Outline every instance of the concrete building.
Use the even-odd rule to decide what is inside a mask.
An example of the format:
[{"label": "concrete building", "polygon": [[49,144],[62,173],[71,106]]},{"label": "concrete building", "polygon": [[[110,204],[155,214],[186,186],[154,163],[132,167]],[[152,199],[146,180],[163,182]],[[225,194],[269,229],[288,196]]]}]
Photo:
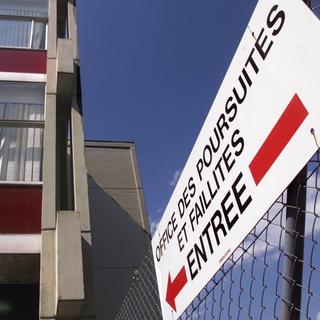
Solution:
[{"label": "concrete building", "polygon": [[133,273],[150,247],[150,234],[135,150],[133,143],[84,141],[80,83],[80,73],[75,0],[0,0],[0,315],[0,319],[113,319],[129,287]]}]

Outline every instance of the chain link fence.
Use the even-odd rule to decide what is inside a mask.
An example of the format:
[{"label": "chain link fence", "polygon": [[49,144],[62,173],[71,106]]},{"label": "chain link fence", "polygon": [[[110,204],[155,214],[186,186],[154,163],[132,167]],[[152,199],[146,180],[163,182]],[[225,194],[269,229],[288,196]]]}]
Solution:
[{"label": "chain link fence", "polygon": [[153,258],[151,249],[150,249],[142,262],[141,267],[134,272],[132,284],[115,319],[116,320],[162,320],[160,302]]},{"label": "chain link fence", "polygon": [[[284,192],[240,245],[198,295],[181,316],[179,320],[244,319],[261,319],[265,320],[276,319],[301,319],[320,320],[320,169],[320,155],[318,151],[308,164],[305,170],[305,181],[301,181],[296,194],[296,203],[300,202],[299,197],[304,194],[305,207],[296,205],[292,201],[288,201],[288,190]],[[162,319],[152,253],[148,253],[140,269],[136,271],[131,287],[115,320],[139,320],[146,319],[151,320]],[[311,4],[312,9],[316,15],[320,16],[320,0],[313,0]],[[291,260],[292,272],[299,271],[301,276],[293,279],[287,269],[287,260]],[[297,255],[289,251],[286,243],[291,236],[294,252],[301,252]],[[289,227],[288,220],[289,210],[293,216],[296,225]],[[294,303],[298,299],[300,303]],[[293,297],[298,293],[298,297]]]}]

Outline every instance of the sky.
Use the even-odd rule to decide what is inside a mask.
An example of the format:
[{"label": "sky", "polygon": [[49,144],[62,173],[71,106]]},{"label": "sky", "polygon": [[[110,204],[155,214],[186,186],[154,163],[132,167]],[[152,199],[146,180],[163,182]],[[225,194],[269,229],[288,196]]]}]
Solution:
[{"label": "sky", "polygon": [[195,0],[78,0],[78,17],[85,132],[86,139],[125,141],[135,141],[139,165],[150,223],[153,227],[161,217],[205,119],[256,4],[257,0],[228,1]]}]

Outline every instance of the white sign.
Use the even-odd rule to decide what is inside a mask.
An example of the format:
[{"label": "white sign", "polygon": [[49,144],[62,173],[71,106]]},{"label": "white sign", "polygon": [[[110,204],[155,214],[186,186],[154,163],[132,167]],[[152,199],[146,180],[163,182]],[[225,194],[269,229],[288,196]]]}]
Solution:
[{"label": "white sign", "polygon": [[318,149],[315,137],[311,132],[313,128],[316,135],[320,132],[320,25],[318,20],[301,0],[260,0],[249,23],[233,60],[200,133],[152,241],[163,314],[165,320],[177,319],[243,240],[296,175]]}]

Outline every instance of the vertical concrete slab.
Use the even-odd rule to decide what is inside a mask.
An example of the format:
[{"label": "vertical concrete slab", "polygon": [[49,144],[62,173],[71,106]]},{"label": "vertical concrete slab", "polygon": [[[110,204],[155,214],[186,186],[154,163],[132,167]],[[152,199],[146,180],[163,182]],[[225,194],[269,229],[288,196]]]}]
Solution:
[{"label": "vertical concrete slab", "polygon": [[82,242],[83,265],[84,273],[83,272],[84,279],[84,290],[85,298],[84,302],[82,306],[81,314],[81,318],[91,318],[91,319],[95,317],[95,307],[94,284],[94,276],[92,270],[93,270],[92,243],[91,232],[81,232]]},{"label": "vertical concrete slab", "polygon": [[[72,55],[73,51],[73,40],[67,39],[60,39],[59,37],[57,44],[57,71],[63,73],[68,73],[73,74],[74,72],[73,59]],[[69,92],[70,96],[71,96],[72,92]]]},{"label": "vertical concrete slab", "polygon": [[74,204],[75,210],[80,211],[80,222],[82,235],[83,251],[84,280],[85,286],[85,298],[82,311],[81,316],[86,317],[91,316],[95,316],[94,287],[92,257],[91,228],[88,195],[87,172],[84,153],[84,135],[83,131],[82,118],[77,101],[78,96],[74,95],[72,98],[71,117],[72,157],[73,173]]},{"label": "vertical concrete slab", "polygon": [[90,231],[90,219],[88,197],[87,170],[85,162],[84,149],[84,137],[82,121],[82,116],[79,111],[77,105],[76,96],[73,96],[72,102],[71,117],[71,126],[72,130],[71,134],[72,138],[72,158],[74,178],[74,198],[75,210],[80,212],[81,231]]},{"label": "vertical concrete slab", "polygon": [[47,59],[47,78],[46,93],[49,94],[56,94],[57,90],[57,76],[56,63],[56,59]]},{"label": "vertical concrete slab", "polygon": [[56,236],[55,232],[56,224],[56,83],[57,79],[56,62],[57,28],[57,0],[49,0],[48,7],[48,25],[47,48],[47,79],[45,109],[45,122],[43,146],[43,185],[42,208],[42,241],[40,263],[40,288],[39,315],[40,319],[54,319],[56,314]]},{"label": "vertical concrete slab", "polygon": [[69,0],[68,5],[68,17],[69,25],[68,23],[69,29],[69,38],[72,40],[73,44],[73,59],[79,60],[79,49],[78,45],[77,28],[77,14],[74,0]]},{"label": "vertical concrete slab", "polygon": [[139,166],[138,163],[138,159],[136,153],[135,145],[131,143],[130,149],[134,175],[137,187],[138,195],[137,194],[140,207],[142,226],[147,232],[151,237],[151,235],[147,212],[144,196],[142,184],[140,176]]},{"label": "vertical concrete slab", "polygon": [[56,95],[52,94],[46,94],[45,113],[45,121],[43,149],[43,185],[42,208],[42,230],[51,229],[55,229],[56,219]]},{"label": "vertical concrete slab", "polygon": [[47,47],[47,51],[48,59],[55,59],[57,50],[56,51],[57,39],[57,0],[49,0],[48,7],[48,26]]},{"label": "vertical concrete slab", "polygon": [[[74,80],[75,76],[74,71],[74,63],[72,57],[73,41],[69,39],[60,39],[59,37],[57,45],[57,57],[56,61],[57,77],[57,91],[59,104],[64,105],[62,106],[70,108],[70,103],[73,92],[74,86]],[[63,106],[67,104],[69,106]]]},{"label": "vertical concrete slab", "polygon": [[55,316],[56,302],[55,304],[56,290],[56,254],[55,256],[56,248],[56,239],[55,230],[49,230],[45,231],[42,231],[42,242],[40,272],[40,308],[39,312],[40,316],[40,319],[54,318]]},{"label": "vertical concrete slab", "polygon": [[57,317],[60,319],[78,319],[80,316],[81,309],[84,298],[84,291],[83,272],[81,239],[80,222],[80,216],[78,212],[70,211],[59,211],[57,215],[57,235],[56,239],[57,243]]}]

